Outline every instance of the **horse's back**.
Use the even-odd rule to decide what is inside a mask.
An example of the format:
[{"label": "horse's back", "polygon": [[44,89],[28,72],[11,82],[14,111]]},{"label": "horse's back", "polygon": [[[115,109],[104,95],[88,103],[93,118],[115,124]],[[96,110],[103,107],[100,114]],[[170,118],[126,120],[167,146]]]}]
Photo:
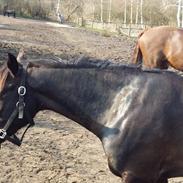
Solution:
[{"label": "horse's back", "polygon": [[143,47],[147,49],[150,49],[165,50],[168,48],[166,47],[171,45],[173,48],[174,45],[171,44],[176,44],[177,38],[183,40],[183,30],[170,27],[162,26],[164,27],[157,27],[151,28],[146,30],[139,39],[138,41],[141,47]]},{"label": "horse's back", "polygon": [[[142,75],[139,75],[132,79],[128,86],[125,87],[125,91],[120,91],[120,94],[126,93],[126,100],[121,100],[120,104],[123,108],[120,113],[120,116],[116,122],[111,120],[110,123],[110,130],[119,129],[118,133],[107,132],[103,141],[105,150],[112,170],[115,172],[121,172],[127,169],[128,170],[145,179],[149,177],[153,177],[156,173],[160,175],[160,171],[164,171],[163,173],[171,172],[174,177],[174,169],[182,169],[183,155],[182,157],[183,147],[179,145],[183,143],[183,133],[182,135],[183,126],[181,120],[183,117],[182,108],[183,110],[183,79],[175,74],[170,72],[146,72],[144,71]],[[163,165],[161,165],[162,170],[158,168],[161,158]],[[173,153],[174,157],[170,157]],[[144,170],[146,170],[146,174],[144,174]]]},{"label": "horse's back", "polygon": [[165,68],[169,68],[167,67],[169,66],[164,64],[168,64],[179,70],[183,70],[183,61],[182,63],[183,57],[183,29],[180,29],[172,27],[165,26],[161,26],[159,27],[150,28],[146,30],[145,30],[141,36],[139,37],[138,42],[139,48],[141,51],[144,63],[144,65],[148,67],[149,68],[155,68],[155,67],[164,69]]}]

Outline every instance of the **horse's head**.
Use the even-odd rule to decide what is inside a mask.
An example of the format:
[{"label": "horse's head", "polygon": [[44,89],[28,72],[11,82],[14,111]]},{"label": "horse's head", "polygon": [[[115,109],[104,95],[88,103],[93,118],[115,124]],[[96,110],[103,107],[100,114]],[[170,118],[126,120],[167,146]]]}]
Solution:
[{"label": "horse's head", "polygon": [[[18,139],[15,135],[16,132],[21,128],[27,125],[28,124],[33,125],[32,112],[34,109],[34,101],[30,96],[31,93],[28,86],[27,82],[27,78],[28,76],[26,67],[25,67],[21,64],[17,62],[17,60],[12,54],[8,54],[8,61],[7,61],[1,66],[0,71],[0,143],[1,143],[6,140],[8,140],[17,145],[21,145],[21,140]],[[28,109],[32,109],[30,110],[28,112]]]}]

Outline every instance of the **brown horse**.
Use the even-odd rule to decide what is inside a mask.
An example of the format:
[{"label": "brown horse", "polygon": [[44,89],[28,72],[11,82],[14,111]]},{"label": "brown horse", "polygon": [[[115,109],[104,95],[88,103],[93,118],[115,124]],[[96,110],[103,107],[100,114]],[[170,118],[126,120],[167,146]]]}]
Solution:
[{"label": "brown horse", "polygon": [[143,62],[143,66],[147,68],[154,68],[167,69],[169,65],[178,70],[183,71],[183,29],[176,28],[165,26],[161,26],[159,27],[149,28],[144,30],[143,32],[139,34],[133,57],[133,63],[138,64]]},{"label": "brown horse", "polygon": [[[116,175],[122,177],[125,183],[168,183],[168,178],[179,176],[183,176],[183,78],[170,71],[143,71],[136,67],[131,67],[119,64],[113,64],[107,61],[93,60],[86,58],[81,59],[75,62],[43,60],[19,64],[13,55],[9,54],[9,59],[0,69],[0,143],[8,140],[20,146],[21,142],[14,134],[21,128],[29,124],[29,126],[34,125],[33,118],[38,111],[46,109],[52,110],[61,114],[71,119],[86,128],[97,136],[101,140],[108,162],[111,171]],[[21,60],[21,53],[18,58]]]}]

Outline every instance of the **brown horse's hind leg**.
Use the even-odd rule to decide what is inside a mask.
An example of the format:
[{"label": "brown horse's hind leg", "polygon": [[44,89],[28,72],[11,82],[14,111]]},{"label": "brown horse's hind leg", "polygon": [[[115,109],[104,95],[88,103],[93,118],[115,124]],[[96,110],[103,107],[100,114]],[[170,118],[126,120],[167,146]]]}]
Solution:
[{"label": "brown horse's hind leg", "polygon": [[167,60],[160,60],[158,64],[158,68],[163,69],[168,69],[168,65],[169,67]]},{"label": "brown horse's hind leg", "polygon": [[144,64],[145,68],[149,68],[151,69],[155,68],[160,69],[168,69],[169,65],[169,64],[166,58],[162,52],[158,52],[157,54],[156,52],[151,55],[144,55]]},{"label": "brown horse's hind leg", "polygon": [[169,63],[168,65],[168,61],[166,57],[162,51],[157,52],[154,56],[153,59],[154,64],[158,67],[156,68],[164,69],[168,69]]}]

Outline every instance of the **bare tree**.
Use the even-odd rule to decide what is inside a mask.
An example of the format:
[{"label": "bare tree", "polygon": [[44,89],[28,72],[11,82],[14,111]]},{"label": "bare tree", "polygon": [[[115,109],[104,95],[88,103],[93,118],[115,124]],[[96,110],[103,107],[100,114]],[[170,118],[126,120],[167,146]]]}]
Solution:
[{"label": "bare tree", "polygon": [[93,22],[95,18],[95,1],[93,1]]},{"label": "bare tree", "polygon": [[140,0],[140,12],[141,22],[142,27],[143,25],[143,0]]},{"label": "bare tree", "polygon": [[100,5],[101,9],[100,14],[101,22],[103,22],[103,0],[101,0],[101,7]]},{"label": "bare tree", "polygon": [[124,24],[128,23],[127,22],[127,0],[124,0],[124,5],[125,3],[124,8]]},{"label": "bare tree", "polygon": [[183,0],[181,2],[181,27],[183,27]]},{"label": "bare tree", "polygon": [[60,7],[60,0],[57,0],[56,11],[56,15],[59,20]]},{"label": "bare tree", "polygon": [[108,22],[111,22],[111,10],[112,4],[112,0],[109,0],[109,11]]},{"label": "bare tree", "polygon": [[137,0],[136,3],[136,19],[135,23],[138,24],[139,11],[139,0]]},{"label": "bare tree", "polygon": [[65,19],[69,18],[71,21],[75,21],[79,18],[99,20],[102,22],[106,21],[108,22],[121,20],[124,24],[131,23],[142,23],[142,27],[144,23],[151,23],[155,25],[166,24],[164,25],[170,24],[174,26],[176,23],[179,27],[183,26],[183,6],[183,0],[129,0],[30,0],[0,0],[0,11],[3,12],[3,7],[9,4],[10,8],[13,7],[18,14],[22,16],[36,17],[45,18],[50,18],[55,20],[59,12],[65,16]]},{"label": "bare tree", "polygon": [[131,0],[130,9],[130,22],[132,25],[133,21],[133,0]]},{"label": "bare tree", "polygon": [[178,0],[177,13],[177,26],[180,27],[181,25],[180,26],[181,22],[181,13],[180,15],[181,11],[181,0]]}]

